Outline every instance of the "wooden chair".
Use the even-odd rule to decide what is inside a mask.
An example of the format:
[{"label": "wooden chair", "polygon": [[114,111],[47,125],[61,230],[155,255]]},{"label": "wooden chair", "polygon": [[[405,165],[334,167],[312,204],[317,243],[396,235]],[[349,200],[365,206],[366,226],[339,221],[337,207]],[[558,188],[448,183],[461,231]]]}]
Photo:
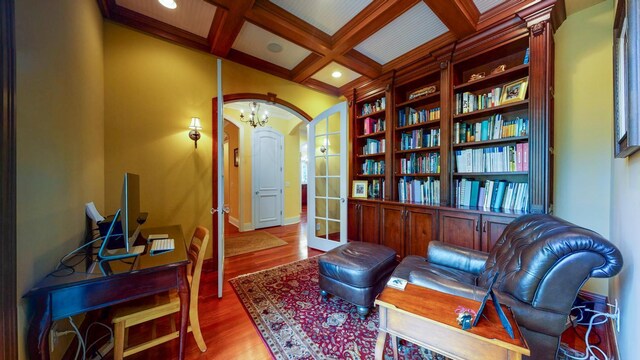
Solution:
[{"label": "wooden chair", "polygon": [[[180,300],[177,291],[173,291],[145,298],[116,308],[114,312],[113,320],[115,336],[114,353],[114,359],[117,360],[179,337],[179,330],[176,330],[175,317],[171,315],[171,333],[156,338],[155,319],[180,312]],[[199,286],[205,252],[209,239],[209,230],[199,225],[194,232],[187,252],[190,262],[187,269],[190,291],[189,318],[190,324],[188,331],[192,331],[199,349],[204,353],[207,349],[200,329],[198,313],[198,302]],[[125,349],[127,345],[128,329],[132,326],[146,322],[154,319],[152,331],[152,340]]]}]

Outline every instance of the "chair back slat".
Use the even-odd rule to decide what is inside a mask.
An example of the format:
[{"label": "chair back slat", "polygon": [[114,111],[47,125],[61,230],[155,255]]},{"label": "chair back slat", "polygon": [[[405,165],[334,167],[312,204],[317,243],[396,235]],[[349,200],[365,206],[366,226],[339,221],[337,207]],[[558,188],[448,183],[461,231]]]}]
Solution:
[{"label": "chair back slat", "polygon": [[197,226],[193,233],[187,253],[190,262],[187,271],[191,278],[191,300],[197,302],[199,284],[206,250],[209,240],[209,230],[202,226]]}]

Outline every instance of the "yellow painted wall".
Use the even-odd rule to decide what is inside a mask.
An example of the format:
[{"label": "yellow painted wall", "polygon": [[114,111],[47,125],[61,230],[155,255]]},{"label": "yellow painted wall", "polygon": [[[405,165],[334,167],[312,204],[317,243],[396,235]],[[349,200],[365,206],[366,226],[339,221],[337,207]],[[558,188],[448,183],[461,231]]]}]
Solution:
[{"label": "yellow painted wall", "polygon": [[[172,44],[110,22],[104,22],[105,76],[105,196],[107,210],[113,213],[118,206],[123,172],[128,171],[141,174],[141,209],[149,212],[148,226],[180,223],[187,237],[198,223],[211,228],[211,145],[212,98],[216,96],[216,64],[214,56]],[[278,97],[294,104],[312,116],[337,103],[338,99],[285,80],[227,61],[223,61],[223,90],[225,94],[275,92]],[[187,136],[189,120],[193,116],[199,116],[203,124],[202,136],[196,151]],[[207,256],[211,255],[211,246]]]},{"label": "yellow painted wall", "polygon": [[[26,359],[26,342],[29,312],[26,302],[20,298],[38,281],[54,269],[61,257],[81,244],[84,239],[85,223],[84,204],[92,200],[101,211],[104,207],[104,115],[103,38],[102,18],[95,2],[89,1],[61,0],[57,1],[21,0],[15,2],[17,85],[16,107],[17,141],[17,273],[19,358]],[[72,336],[68,336],[59,343],[52,359],[60,358]],[[68,328],[66,321],[60,321],[61,329]]]},{"label": "yellow painted wall", "polygon": [[[610,236],[610,216],[612,153],[612,116],[613,112],[612,67],[612,48],[613,2],[610,0],[569,16],[555,34],[556,49],[555,70],[555,129],[554,214],[565,219],[598,232],[606,238]],[[603,294],[607,294],[607,280],[591,279],[584,289]]]},{"label": "yellow painted wall", "polygon": [[229,184],[229,194],[225,201],[229,205],[230,209],[229,215],[233,223],[237,223],[239,216],[238,205],[239,207],[239,167],[234,166],[234,149],[239,149],[239,128],[229,121],[225,121],[225,130],[229,135],[229,152],[228,154],[230,166],[228,182]]}]

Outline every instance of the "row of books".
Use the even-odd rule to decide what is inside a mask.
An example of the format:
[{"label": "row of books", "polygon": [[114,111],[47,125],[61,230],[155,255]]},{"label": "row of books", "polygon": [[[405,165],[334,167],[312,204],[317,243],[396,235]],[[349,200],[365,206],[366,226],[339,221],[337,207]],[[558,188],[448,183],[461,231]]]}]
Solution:
[{"label": "row of books", "polygon": [[492,88],[490,92],[481,94],[475,94],[470,92],[456,93],[456,114],[462,114],[494,107],[501,105],[501,99],[502,87]]},{"label": "row of books", "polygon": [[455,155],[456,171],[459,173],[466,173],[475,172],[479,173],[486,172],[515,172],[528,171],[528,143],[519,143],[514,145],[473,149],[456,150]]},{"label": "row of books", "polygon": [[363,132],[364,136],[365,135],[382,131],[384,131],[386,127],[385,124],[385,120],[381,119],[374,119],[370,117],[368,117],[363,120],[364,131]]},{"label": "row of books", "polygon": [[487,209],[498,209],[528,212],[528,183],[521,183],[509,182],[502,180],[485,180],[484,183],[480,180],[468,179],[464,179],[455,180],[456,200],[455,204],[458,206]]},{"label": "row of books", "polygon": [[386,107],[386,99],[387,98],[383,97],[371,103],[365,103],[362,105],[361,112],[361,116],[367,115],[376,112],[384,110]]},{"label": "row of books", "polygon": [[429,109],[422,109],[418,110],[408,107],[398,111],[398,127],[408,126],[410,125],[432,121],[440,119],[440,107]]},{"label": "row of books", "polygon": [[406,150],[438,146],[440,145],[440,129],[418,129],[410,132],[403,132],[401,135],[400,146],[400,150]]},{"label": "row of books", "polygon": [[374,179],[370,181],[369,180],[368,189],[368,197],[370,198],[379,199],[383,198],[384,194],[385,184],[385,180],[383,179]]},{"label": "row of books", "polygon": [[363,150],[362,154],[366,155],[384,153],[385,151],[385,145],[386,143],[385,139],[378,140],[374,139],[367,139],[366,143],[367,144],[363,146]]},{"label": "row of books", "polygon": [[440,154],[438,153],[421,154],[419,155],[412,153],[406,157],[401,159],[400,164],[400,174],[436,173],[440,173]]},{"label": "row of books", "polygon": [[432,205],[440,205],[440,181],[431,177],[424,179],[413,179],[409,177],[402,177],[398,183],[398,199],[403,202],[420,203]]},{"label": "row of books", "polygon": [[511,120],[504,120],[502,114],[496,114],[485,120],[471,124],[463,122],[455,123],[454,128],[454,144],[492,140],[520,136],[527,136],[529,131],[528,128],[528,119],[518,118]]},{"label": "row of books", "polygon": [[385,172],[385,161],[383,160],[376,161],[371,159],[368,159],[363,162],[362,167],[362,174],[365,175],[375,175],[384,174]]}]

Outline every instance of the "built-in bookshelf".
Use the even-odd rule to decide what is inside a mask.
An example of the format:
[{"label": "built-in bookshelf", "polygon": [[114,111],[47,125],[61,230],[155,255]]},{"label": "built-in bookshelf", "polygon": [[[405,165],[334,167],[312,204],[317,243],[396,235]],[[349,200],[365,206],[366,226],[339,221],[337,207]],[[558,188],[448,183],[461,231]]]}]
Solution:
[{"label": "built-in bookshelf", "polygon": [[441,86],[439,72],[435,72],[397,85],[394,90],[394,106],[393,163],[393,173],[394,199],[403,203],[440,204],[441,119],[442,117],[440,91]]},{"label": "built-in bookshelf", "polygon": [[[349,199],[351,218],[357,229],[370,228],[380,229],[353,239],[375,242],[394,248],[398,254],[425,254],[427,241],[435,239],[488,252],[509,222],[523,213],[546,213],[551,211],[553,167],[553,47],[552,26],[548,20],[554,5],[550,3],[530,11],[521,11],[518,18],[496,24],[455,42],[430,51],[429,55],[418,57],[405,68],[382,74],[380,78],[364,81],[343,94],[351,101],[351,180],[366,180],[371,188],[375,180],[381,187],[379,199]],[[384,111],[375,105],[384,101]],[[379,127],[380,120],[385,120],[384,127]]]},{"label": "built-in bookshelf", "polygon": [[386,137],[388,124],[386,117],[386,97],[384,92],[374,94],[356,103],[355,129],[355,137],[353,143],[355,155],[354,179],[365,180],[368,182],[367,190],[369,199],[383,198],[385,189],[385,175],[387,171],[387,164],[385,159],[387,148],[387,141]]},{"label": "built-in bookshelf", "polygon": [[451,127],[452,161],[453,165],[450,190],[451,204],[456,206],[496,211],[528,211],[529,132],[529,99],[528,95],[530,50],[528,39],[524,38],[503,45],[492,52],[494,56],[478,55],[453,64],[453,89]]}]

